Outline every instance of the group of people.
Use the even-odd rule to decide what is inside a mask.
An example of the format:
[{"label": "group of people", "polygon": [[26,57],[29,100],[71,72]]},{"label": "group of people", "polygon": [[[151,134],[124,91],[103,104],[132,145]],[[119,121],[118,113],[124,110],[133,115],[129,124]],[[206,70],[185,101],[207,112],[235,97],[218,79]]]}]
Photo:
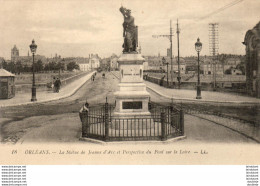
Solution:
[{"label": "group of people", "polygon": [[53,77],[53,81],[52,86],[54,92],[58,93],[60,89],[61,85],[61,82],[59,78]]}]

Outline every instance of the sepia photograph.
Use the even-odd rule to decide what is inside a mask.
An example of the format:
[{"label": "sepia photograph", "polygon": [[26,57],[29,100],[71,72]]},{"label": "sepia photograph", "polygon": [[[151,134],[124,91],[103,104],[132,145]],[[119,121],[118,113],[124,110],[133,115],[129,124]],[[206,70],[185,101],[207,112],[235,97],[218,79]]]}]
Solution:
[{"label": "sepia photograph", "polygon": [[0,148],[1,164],[163,164],[260,164],[260,147],[260,0],[254,0],[123,0],[53,0],[21,0],[0,0],[0,23]]}]

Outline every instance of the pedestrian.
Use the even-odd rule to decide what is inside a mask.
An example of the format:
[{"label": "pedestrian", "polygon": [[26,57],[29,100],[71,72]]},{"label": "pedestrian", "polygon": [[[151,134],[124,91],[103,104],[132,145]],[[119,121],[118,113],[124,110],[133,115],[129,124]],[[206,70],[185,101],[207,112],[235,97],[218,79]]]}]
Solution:
[{"label": "pedestrian", "polygon": [[60,89],[61,83],[60,79],[58,78],[57,78],[54,84],[55,88],[55,91],[58,93]]},{"label": "pedestrian", "polygon": [[160,82],[160,86],[163,86],[163,82],[165,77],[165,75],[161,78]]},{"label": "pedestrian", "polygon": [[79,116],[82,123],[83,114],[85,114],[83,113],[88,114],[89,110],[89,103],[87,101],[86,99],[86,101],[82,107],[81,108],[79,112]]},{"label": "pedestrian", "polygon": [[51,89],[52,87],[53,92],[56,92],[56,87],[54,86],[56,79],[56,77],[54,75],[52,82]]},{"label": "pedestrian", "polygon": [[145,78],[146,81],[148,78],[148,73],[146,73]]}]

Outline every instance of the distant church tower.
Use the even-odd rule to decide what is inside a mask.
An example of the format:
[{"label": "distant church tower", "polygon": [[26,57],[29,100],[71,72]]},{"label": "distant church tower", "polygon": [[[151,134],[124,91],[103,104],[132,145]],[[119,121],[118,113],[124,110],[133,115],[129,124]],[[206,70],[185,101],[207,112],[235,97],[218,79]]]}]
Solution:
[{"label": "distant church tower", "polygon": [[15,44],[14,46],[11,50],[11,61],[16,62],[19,57],[19,51],[16,46]]}]

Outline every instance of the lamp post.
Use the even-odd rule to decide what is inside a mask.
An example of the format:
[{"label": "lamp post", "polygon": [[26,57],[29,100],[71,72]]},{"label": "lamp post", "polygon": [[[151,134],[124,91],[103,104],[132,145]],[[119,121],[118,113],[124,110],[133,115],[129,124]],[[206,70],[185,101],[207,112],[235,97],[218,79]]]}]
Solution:
[{"label": "lamp post", "polygon": [[166,61],[164,57],[163,56],[162,61],[163,65],[167,65],[167,87],[169,87],[168,78],[168,67],[169,63],[167,62]]},{"label": "lamp post", "polygon": [[32,88],[32,96],[31,101],[37,101],[36,96],[36,92],[35,77],[35,72],[34,59],[34,55],[36,51],[37,47],[37,44],[36,46],[35,42],[33,38],[32,42],[33,43],[29,46],[33,56],[33,62],[32,67],[33,73]]},{"label": "lamp post", "polygon": [[197,90],[197,94],[196,99],[200,99],[202,98],[201,96],[201,92],[200,77],[200,69],[199,58],[199,54],[202,48],[202,43],[201,43],[199,38],[198,38],[196,43],[195,44],[195,50],[197,51],[198,55],[198,75]]}]

